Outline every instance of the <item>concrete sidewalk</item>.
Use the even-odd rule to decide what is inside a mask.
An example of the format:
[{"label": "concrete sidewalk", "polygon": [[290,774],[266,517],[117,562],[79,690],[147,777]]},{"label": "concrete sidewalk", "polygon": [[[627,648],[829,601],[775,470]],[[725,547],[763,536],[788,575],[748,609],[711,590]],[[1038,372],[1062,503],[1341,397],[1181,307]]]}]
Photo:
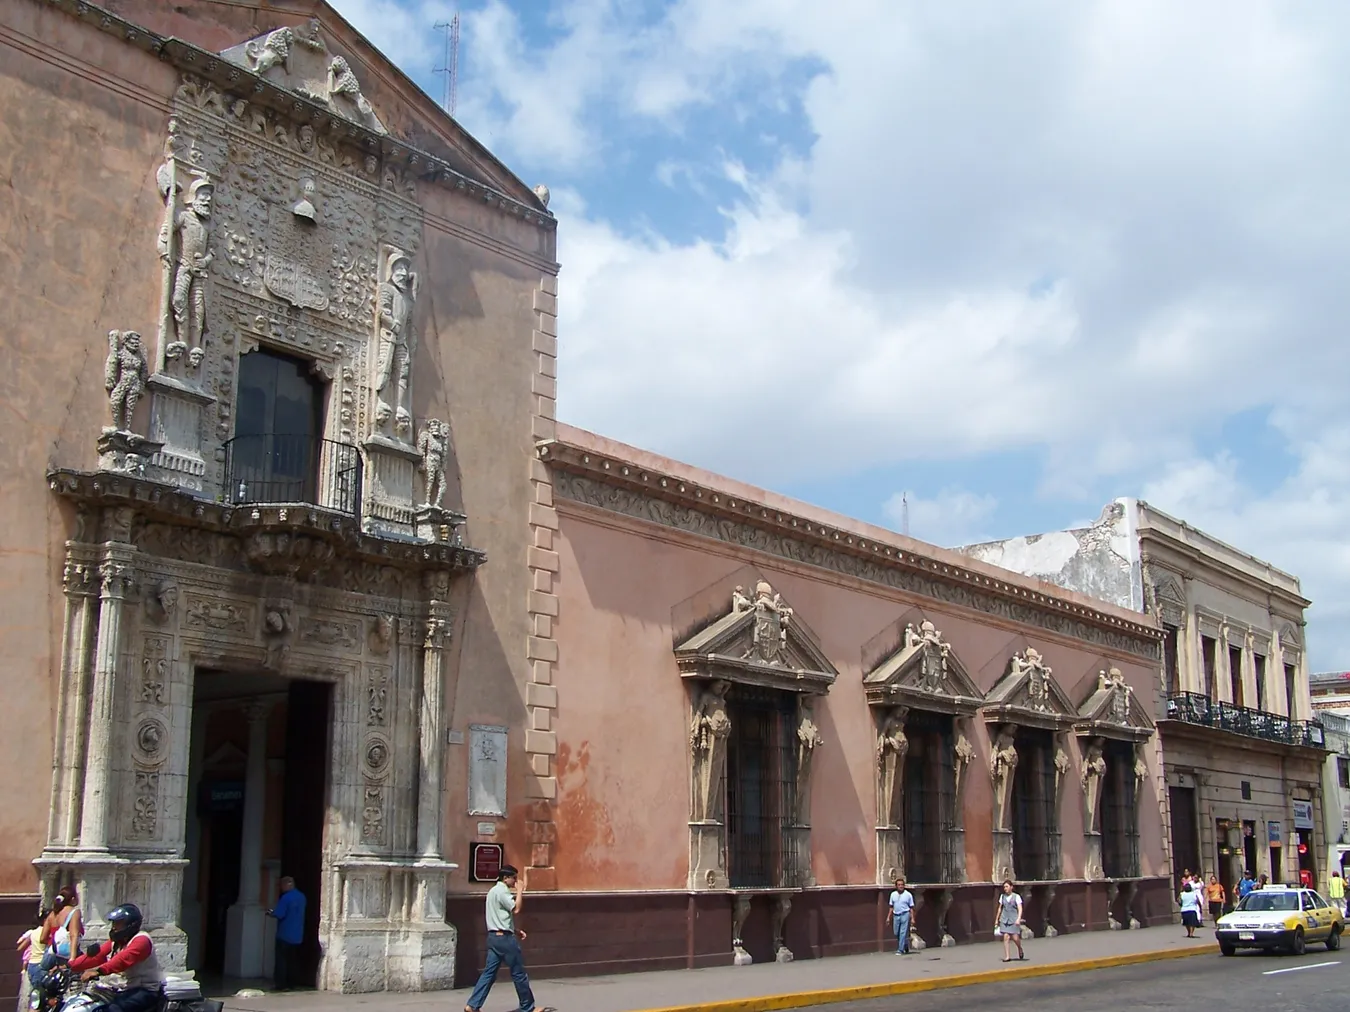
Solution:
[{"label": "concrete sidewalk", "polygon": [[[922,951],[908,956],[870,954],[745,967],[724,967],[533,981],[537,1002],[568,1012],[618,1012],[714,1005],[722,1012],[755,1012],[987,982],[1000,976],[1025,977],[1218,952],[1209,933],[1188,941],[1179,925],[1130,931],[1090,932],[1025,942],[1028,962],[1003,964],[1001,944],[991,942]],[[472,988],[412,994],[377,993],[357,995],[305,992],[226,999],[226,1008],[252,1012],[357,1012],[370,1005],[410,1012],[463,1009]],[[498,979],[485,1012],[511,1012],[517,1005],[510,979]],[[806,993],[838,991],[835,995]]]}]

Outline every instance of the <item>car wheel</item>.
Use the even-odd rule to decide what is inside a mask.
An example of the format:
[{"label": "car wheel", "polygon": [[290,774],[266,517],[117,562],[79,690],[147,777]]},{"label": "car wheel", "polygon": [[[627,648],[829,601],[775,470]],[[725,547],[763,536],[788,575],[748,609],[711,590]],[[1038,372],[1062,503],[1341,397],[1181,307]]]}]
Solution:
[{"label": "car wheel", "polygon": [[1291,945],[1290,950],[1293,955],[1300,956],[1306,952],[1306,941],[1303,927],[1298,927],[1295,931]]},{"label": "car wheel", "polygon": [[1328,951],[1335,951],[1339,949],[1341,944],[1341,929],[1334,926],[1326,941],[1326,947]]},{"label": "car wheel", "polygon": [[1234,956],[1236,952],[1236,948],[1234,945],[1225,943],[1220,943],[1220,951],[1222,956],[1229,957]]}]

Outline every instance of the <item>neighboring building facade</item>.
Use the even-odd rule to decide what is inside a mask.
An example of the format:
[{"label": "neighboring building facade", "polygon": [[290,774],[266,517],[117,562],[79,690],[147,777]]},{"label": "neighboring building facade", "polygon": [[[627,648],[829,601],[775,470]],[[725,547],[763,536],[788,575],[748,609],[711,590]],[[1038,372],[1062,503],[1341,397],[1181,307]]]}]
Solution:
[{"label": "neighboring building facade", "polygon": [[275,879],[289,873],[310,899],[305,958],[320,988],[348,991],[434,989],[471,978],[482,962],[482,897],[501,858],[529,868],[531,967],[544,974],[699,965],[872,950],[885,946],[884,889],[899,871],[919,885],[918,935],[932,945],[988,935],[995,882],[1017,877],[1038,934],[1171,919],[1157,677],[1163,639],[1155,620],[556,424],[556,223],[545,205],[320,0],[263,1],[13,0],[0,6],[1,118],[12,201],[1,210],[8,427],[0,449],[0,563],[8,620],[0,629],[11,717],[1,751],[0,928],[23,926],[62,883],[77,884],[92,934],[115,902],[140,903],[166,966],[249,978],[268,972]]},{"label": "neighboring building facade", "polygon": [[1198,869],[1231,885],[1244,867],[1275,882],[1296,882],[1302,874],[1321,886],[1326,848],[1322,785],[1326,750],[1322,726],[1313,719],[1306,658],[1304,612],[1308,605],[1297,579],[1137,500],[1125,498],[1111,503],[1091,527],[962,548],[962,553],[1153,615],[1164,629],[1164,655],[1159,675],[1166,706],[1156,711],[1166,765],[1173,874]]},{"label": "neighboring building facade", "polygon": [[[1324,727],[1328,754],[1323,775],[1323,806],[1327,837],[1326,875],[1338,870],[1344,879],[1350,872],[1350,717],[1339,711],[1318,709],[1318,716]],[[1312,677],[1315,704],[1318,683],[1324,676],[1315,673]]]}]

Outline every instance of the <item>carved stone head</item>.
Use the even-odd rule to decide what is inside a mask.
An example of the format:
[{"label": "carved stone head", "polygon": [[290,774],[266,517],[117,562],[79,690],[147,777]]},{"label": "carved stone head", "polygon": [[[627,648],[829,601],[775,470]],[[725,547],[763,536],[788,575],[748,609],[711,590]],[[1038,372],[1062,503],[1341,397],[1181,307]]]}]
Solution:
[{"label": "carved stone head", "polygon": [[403,289],[408,286],[410,275],[410,263],[407,257],[399,252],[390,256],[389,265],[389,279],[396,287]]},{"label": "carved stone head", "polygon": [[310,153],[314,150],[315,144],[315,136],[313,128],[307,124],[302,124],[299,128],[297,135],[300,149],[305,153]]},{"label": "carved stone head", "polygon": [[214,190],[214,185],[208,180],[203,178],[193,182],[188,189],[188,201],[194,212],[200,217],[206,218],[210,216]]},{"label": "carved stone head", "polygon": [[188,360],[190,365],[193,369],[200,367],[204,359],[204,349],[200,347],[193,347],[188,354]]},{"label": "carved stone head", "polygon": [[133,353],[139,354],[141,350],[141,337],[138,332],[131,331],[127,331],[122,333],[122,348]]},{"label": "carved stone head", "polygon": [[378,168],[378,161],[374,155],[367,155],[363,162],[364,171],[367,176],[373,177],[377,174]]}]

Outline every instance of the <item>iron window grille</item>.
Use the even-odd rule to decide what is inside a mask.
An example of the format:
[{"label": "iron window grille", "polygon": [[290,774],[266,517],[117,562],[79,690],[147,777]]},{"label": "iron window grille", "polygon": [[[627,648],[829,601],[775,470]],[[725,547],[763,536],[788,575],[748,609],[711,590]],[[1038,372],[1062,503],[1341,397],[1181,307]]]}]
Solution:
[{"label": "iron window grille", "polygon": [[727,773],[727,831],[728,875],[731,887],[742,889],[790,886],[789,878],[799,864],[792,824],[796,784],[795,716],[797,696],[786,692],[734,685],[727,696],[728,715],[732,726],[728,746]]},{"label": "iron window grille", "polygon": [[1104,756],[1107,764],[1102,794],[1102,869],[1107,878],[1130,878],[1139,876],[1139,833],[1136,785],[1133,769],[1134,753],[1130,743],[1109,741]]}]

